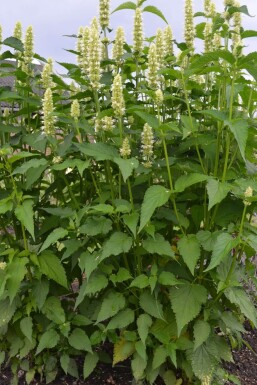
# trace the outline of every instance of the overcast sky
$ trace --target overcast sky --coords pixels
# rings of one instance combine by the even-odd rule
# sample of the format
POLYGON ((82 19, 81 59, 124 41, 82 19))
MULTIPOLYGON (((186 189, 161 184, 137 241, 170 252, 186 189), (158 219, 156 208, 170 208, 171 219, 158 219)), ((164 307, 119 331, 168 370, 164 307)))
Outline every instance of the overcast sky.
MULTIPOLYGON (((2 26, 4 39, 12 34, 14 26, 18 20, 22 23, 24 32, 28 25, 32 25, 34 29, 35 39, 35 51, 42 56, 46 58, 51 57, 58 61, 63 61, 70 62, 74 61, 74 57, 64 49, 74 49, 76 40, 71 38, 65 37, 62 35, 76 34, 79 27, 88 25, 93 17, 98 14, 98 0, 44 0, 40 1, 34 0, 7 0, 2 2, 1 7, 0 23, 2 26)), ((173 30, 174 36, 177 41, 183 41, 183 17, 184 0, 147 0, 146 5, 153 5, 159 8, 165 15, 173 30)), ((115 29, 118 25, 123 25, 126 31, 127 38, 131 41, 134 11, 130 10, 123 10, 115 13, 111 17, 111 27, 115 29)), ((153 35, 158 27, 164 27, 165 23, 158 17, 149 13, 145 13, 144 17, 145 35, 149 36, 153 35)), ((241 0, 241 5, 247 5, 250 15, 257 16, 257 0, 241 0)), ((257 29, 257 17, 251 17, 243 16, 243 25, 245 29, 257 29)), ((257 38, 251 38, 244 41, 248 46, 247 51, 257 50, 257 38)), ((203 0, 194 0, 194 10, 197 11, 201 10, 203 6, 203 0)), ((111 5, 112 11, 126 0, 111 0, 111 5)), ((219 11, 223 10, 223 0, 214 0, 219 11)))

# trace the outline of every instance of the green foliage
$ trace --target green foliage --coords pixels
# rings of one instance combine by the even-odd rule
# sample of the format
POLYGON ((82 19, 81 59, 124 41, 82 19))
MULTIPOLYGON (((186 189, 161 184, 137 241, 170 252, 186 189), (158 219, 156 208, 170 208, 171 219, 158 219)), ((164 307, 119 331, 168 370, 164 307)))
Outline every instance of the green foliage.
MULTIPOLYGON (((236 7, 229 6, 226 11, 207 18, 207 22, 212 23, 211 36, 204 36, 205 20, 196 26, 197 37, 205 40, 205 53, 199 53, 188 44, 172 39, 163 47, 158 36, 147 37, 141 51, 136 53, 133 46, 125 42, 120 58, 110 57, 110 44, 106 41, 99 67, 86 65, 88 59, 80 49, 80 39, 75 50, 70 50, 78 63, 61 63, 75 86, 57 74, 51 74, 53 111, 47 116, 43 102, 46 95, 41 75, 27 59, 22 41, 11 36, 3 40, 0 58, 0 78, 14 78, 14 88, 0 87, 0 363, 9 362, 16 382, 19 369, 25 370, 28 385, 39 375, 42 381, 49 383, 54 380, 60 366, 65 373, 75 377, 80 376, 77 358, 83 356, 83 374, 86 379, 95 369, 99 361, 110 361, 103 348, 105 341, 114 345, 113 365, 130 358, 132 373, 136 382, 154 384, 159 374, 166 385, 188 383, 219 383, 221 360, 232 360, 230 341, 233 348, 241 342, 245 319, 257 328, 257 314, 248 284, 256 285, 254 258, 256 254, 257 169, 256 110, 257 53, 244 54, 240 47, 243 39, 256 36, 256 31, 235 30, 234 19, 238 13, 249 15, 247 6, 236 7), (149 45, 156 42, 158 62, 156 73, 152 73, 149 45), (88 67, 99 73, 99 84, 93 86, 88 67), (118 73, 122 84, 116 102, 114 84, 118 73), (178 55, 173 55, 172 42, 177 45, 178 55), (74 106, 79 103, 79 114, 74 114, 74 106), (55 125, 47 131, 49 120, 55 125), (121 114, 116 113, 119 102, 121 114), (215 45, 219 37, 222 44, 215 45)), ((166 15, 145 0, 123 2, 112 12, 141 9, 146 23, 149 13, 166 23, 166 15)), ((98 35, 107 36, 110 28, 104 28, 98 35)), ((46 64, 45 59, 35 53, 34 58, 46 64)))

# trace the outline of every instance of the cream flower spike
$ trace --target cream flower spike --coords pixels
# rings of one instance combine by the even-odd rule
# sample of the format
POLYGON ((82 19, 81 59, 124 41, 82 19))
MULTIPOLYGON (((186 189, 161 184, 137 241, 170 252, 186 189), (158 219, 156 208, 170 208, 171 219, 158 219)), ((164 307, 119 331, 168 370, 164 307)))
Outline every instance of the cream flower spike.
POLYGON ((141 8, 137 7, 135 13, 134 20, 133 39, 133 51, 135 55, 141 55, 143 50, 144 35, 143 32, 143 23, 142 12, 141 8))
POLYGON ((119 118, 123 116, 125 113, 125 103, 123 95, 122 79, 120 75, 121 74, 117 74, 114 79, 112 86, 112 109, 113 107, 115 117, 119 118))
POLYGON ((21 22, 17 22, 15 25, 14 29, 13 36, 14 37, 20 40, 22 40, 22 26, 21 22))
POLYGON ((100 0, 99 3, 99 21, 102 28, 103 29, 105 29, 107 27, 109 27, 110 19, 110 0, 100 0))

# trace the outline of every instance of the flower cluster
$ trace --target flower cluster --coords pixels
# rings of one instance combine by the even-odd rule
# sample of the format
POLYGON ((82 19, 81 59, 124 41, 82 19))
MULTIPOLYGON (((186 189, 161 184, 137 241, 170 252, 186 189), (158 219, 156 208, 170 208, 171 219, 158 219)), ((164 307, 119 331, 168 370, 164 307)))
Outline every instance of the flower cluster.
POLYGON ((156 51, 157 59, 159 67, 160 69, 164 64, 165 51, 164 48, 164 37, 163 32, 161 28, 158 28, 156 34, 156 38, 155 42, 156 46, 156 51))
POLYGON ((154 139, 152 127, 150 126, 146 123, 143 128, 143 130, 141 134, 141 151, 144 162, 145 167, 151 167, 152 163, 151 158, 153 154, 153 149, 154 139))
POLYGON ((113 118, 108 116, 106 116, 101 119, 96 118, 94 123, 95 125, 95 132, 99 132, 101 131, 108 132, 112 132, 114 128, 115 124, 115 122, 113 118))
POLYGON ((194 48, 194 42, 195 32, 193 14, 193 9, 192 0, 186 0, 185 3, 185 18, 184 31, 184 35, 185 41, 189 49, 190 48, 194 48))
POLYGON ((125 35, 123 27, 118 27, 116 31, 115 40, 113 45, 112 54, 112 58, 118 63, 120 63, 124 52, 125 35))
POLYGON ((71 105, 71 117, 73 117, 76 122, 80 116, 80 105, 77 99, 76 99, 74 100, 73 101, 71 105))
POLYGON ((22 40, 22 26, 21 22, 17 22, 15 25, 13 33, 13 37, 18 38, 16 39, 22 40))
POLYGON ((213 44, 212 29, 212 23, 206 22, 204 30, 204 48, 206 53, 211 52, 213 48, 213 44))
POLYGON ((41 74, 41 79, 43 86, 45 89, 50 88, 52 88, 54 84, 52 81, 53 65, 52 59, 50 58, 49 58, 43 69, 42 73, 41 74))
POLYGON ((28 74, 32 75, 33 73, 32 69, 30 68, 34 54, 34 41, 33 30, 32 26, 29 26, 26 31, 24 42, 24 53, 23 51, 24 58, 24 62, 22 66, 22 70, 28 74))
POLYGON ((123 95, 122 79, 120 74, 117 74, 114 78, 112 86, 112 109, 113 107, 115 117, 119 118, 123 116, 125 113, 125 103, 123 95))
POLYGON ((5 269, 7 265, 7 263, 5 262, 0 262, 0 270, 5 270, 5 269))
POLYGON ((164 98, 163 93, 161 89, 157 89, 155 92, 155 101, 157 105, 158 106, 162 105, 164 98))
POLYGON ((54 108, 53 105, 53 101, 52 92, 50 88, 48 88, 45 92, 43 100, 43 130, 46 135, 52 135, 55 133, 55 129, 54 125, 55 121, 55 117, 53 115, 54 108))
POLYGON ((131 154, 131 149, 129 141, 130 140, 126 137, 123 141, 122 146, 120 149, 120 153, 123 158, 126 158, 130 156, 131 154))
POLYGON ((157 89, 159 85, 159 79, 158 75, 159 65, 157 56, 157 52, 155 43, 151 43, 149 48, 148 59, 148 65, 147 78, 148 86, 153 89, 157 89))
POLYGON ((168 25, 164 30, 163 37, 164 51, 164 55, 167 56, 169 55, 170 56, 174 54, 173 43, 173 35, 172 30, 170 25, 168 25))
POLYGON ((102 28, 104 29, 109 26, 110 18, 110 0, 100 0, 99 3, 99 21, 102 28))
POLYGON ((141 55, 143 50, 143 43, 144 39, 143 28, 143 24, 142 11, 140 7, 136 8, 134 20, 133 39, 133 50, 135 55, 141 55))
POLYGON ((88 56, 88 75, 91 85, 93 89, 99 89, 100 87, 101 70, 100 66, 102 53, 101 48, 102 43, 101 42, 100 37, 97 20, 96 21, 93 19, 90 29, 89 37, 88 56))

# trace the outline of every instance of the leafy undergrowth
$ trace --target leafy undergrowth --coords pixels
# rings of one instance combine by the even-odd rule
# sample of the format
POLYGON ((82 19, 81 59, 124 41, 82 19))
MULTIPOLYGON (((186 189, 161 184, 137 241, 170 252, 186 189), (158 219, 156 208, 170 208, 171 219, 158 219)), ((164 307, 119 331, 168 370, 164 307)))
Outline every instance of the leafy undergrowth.
POLYGON ((249 320, 251 327, 257 326, 254 292, 246 288, 250 279, 254 290, 256 283, 254 257, 257 251, 256 234, 256 108, 257 53, 243 54, 245 39, 257 35, 255 31, 244 30, 241 24, 241 14, 248 14, 247 8, 234 1, 225 1, 225 13, 217 13, 213 3, 205 0, 203 13, 194 14, 204 20, 195 26, 191 1, 187 0, 185 10, 185 42, 179 43, 172 38, 172 28, 158 29, 155 37, 143 39, 142 16, 149 12, 166 21, 161 11, 143 1, 122 3, 114 12, 131 9, 135 12, 133 46, 125 42, 123 29, 119 28, 113 41, 109 34, 109 0, 100 3, 100 19, 94 19, 89 27, 79 29, 76 50, 70 50, 77 58, 77 64, 61 63, 73 81, 70 85, 52 71, 52 62, 34 54, 32 28, 28 28, 23 43, 19 23, 15 29, 14 36, 4 39, 0 65, 1 79, 11 76, 13 88, 0 87, 0 100, 3 112, 0 118, 0 227, 0 363, 9 362, 13 374, 12 385, 17 384, 20 370, 24 371, 27 384, 37 378, 48 383, 55 381, 59 367, 67 374, 76 377, 78 372, 77 361, 83 359, 82 376, 87 379, 105 358, 99 348, 106 343, 113 345, 112 365, 120 365, 129 358, 134 384, 154 384, 158 375, 166 385, 219 385, 226 382, 226 374, 218 369, 224 361, 232 362, 232 350, 241 343, 245 319, 249 320), (194 49, 195 39, 204 40, 204 53, 197 53, 194 49), (41 73, 33 62, 34 57, 45 64, 41 73))

